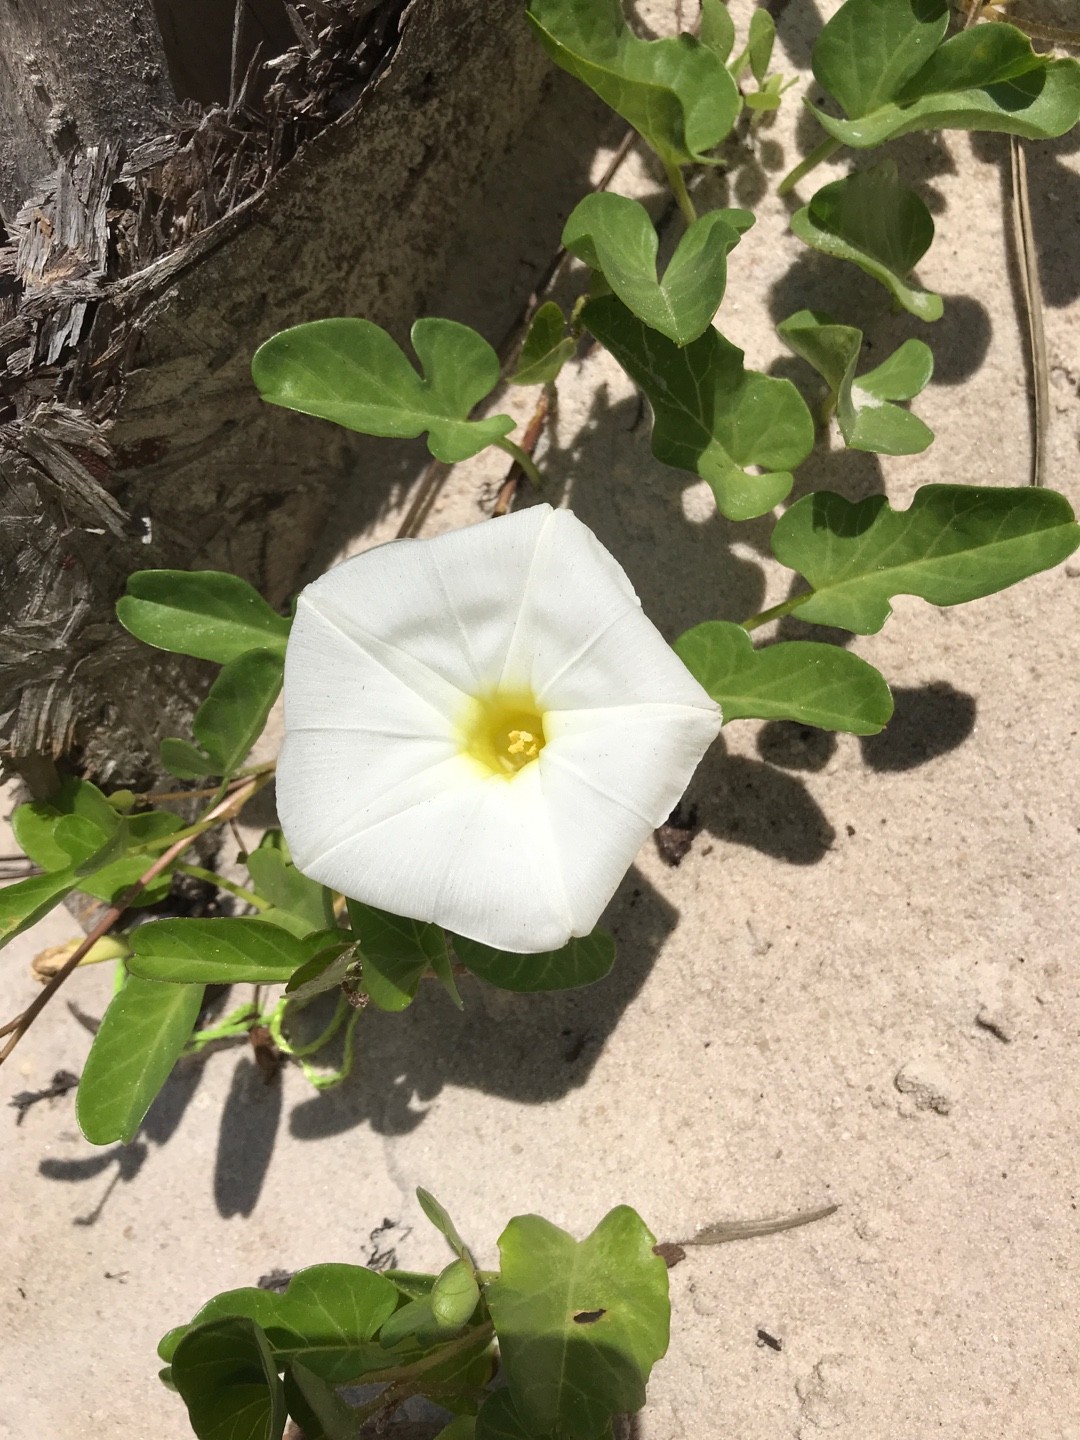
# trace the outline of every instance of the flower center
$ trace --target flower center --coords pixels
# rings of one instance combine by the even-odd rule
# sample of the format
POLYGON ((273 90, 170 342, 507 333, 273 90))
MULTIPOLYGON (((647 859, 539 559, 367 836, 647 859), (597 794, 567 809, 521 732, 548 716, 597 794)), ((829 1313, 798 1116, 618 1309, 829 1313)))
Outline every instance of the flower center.
POLYGON ((528 692, 498 692, 473 699, 460 730, 463 750, 493 775, 510 780, 538 757, 546 742, 543 716, 534 697, 528 692))

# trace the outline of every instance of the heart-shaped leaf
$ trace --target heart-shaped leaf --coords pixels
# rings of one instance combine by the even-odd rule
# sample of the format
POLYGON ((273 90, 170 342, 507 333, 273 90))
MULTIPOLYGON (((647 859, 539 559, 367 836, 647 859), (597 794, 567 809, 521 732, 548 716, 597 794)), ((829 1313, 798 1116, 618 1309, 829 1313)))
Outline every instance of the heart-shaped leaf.
POLYGON ((284 1390, 266 1337, 254 1321, 237 1317, 213 1321, 188 1333, 181 1342, 172 1361, 172 1380, 188 1408, 189 1420, 198 1440, 281 1440, 287 1417, 284 1390))
POLYGON ((901 305, 924 321, 938 320, 944 311, 941 297, 910 284, 907 278, 931 244, 935 227, 929 210, 917 194, 899 181, 895 162, 886 161, 822 187, 807 205, 791 216, 791 230, 806 244, 835 258, 851 262, 885 286, 901 305))
POLYGON ((848 0, 821 31, 813 50, 813 70, 820 84, 838 99, 849 119, 837 120, 810 106, 824 128, 839 142, 857 148, 872 147, 911 131, 953 129, 1002 131, 1031 139, 1052 138, 1063 134, 1080 120, 1080 65, 1073 59, 1055 59, 1035 53, 1027 36, 1013 26, 999 23, 970 27, 942 43, 948 27, 948 0, 848 0))
POLYGON ((855 373, 863 342, 862 332, 854 327, 840 325, 821 313, 802 310, 777 326, 778 332, 792 350, 815 368, 827 380, 842 436, 849 448, 894 455, 922 453, 933 441, 933 433, 919 418, 891 402, 910 399, 924 388, 933 374, 933 356, 930 348, 917 338, 905 341, 885 362, 856 379, 855 373))
POLYGON ((652 41, 639 40, 626 25, 619 0, 528 0, 528 18, 549 56, 562 68, 587 85, 632 126, 669 166, 709 163, 709 153, 729 134, 742 107, 738 89, 715 50, 686 34, 652 41))
MULTIPOLYGON (((285 983, 312 956, 332 942, 335 936, 321 931, 302 940, 283 928, 252 918, 224 918, 220 919, 162 919, 139 927, 131 937, 134 952, 128 963, 132 973, 150 980, 178 983, 285 983)), ((344 932, 337 932, 344 941, 344 932)))
POLYGON ((179 778, 188 779, 211 775, 227 777, 241 766, 264 729, 268 714, 281 689, 283 666, 281 654, 268 650, 249 650, 224 665, 193 719, 194 746, 182 739, 166 738, 161 742, 160 753, 163 766, 179 778))
POLYGON ((668 1342, 669 1310, 667 1267, 653 1251, 654 1239, 636 1212, 624 1206, 612 1210, 582 1243, 537 1215, 520 1216, 511 1221, 500 1238, 501 1269, 498 1279, 487 1288, 487 1300, 497 1332, 503 1368, 515 1410, 532 1433, 544 1436, 554 1431, 573 1440, 595 1440, 613 1415, 633 1412, 643 1407, 651 1366, 664 1355, 668 1342))
POLYGON ((712 328, 683 349, 644 326, 613 296, 589 301, 582 314, 586 325, 644 391, 654 411, 652 451, 659 461, 700 476, 711 485, 720 512, 733 521, 748 519, 767 513, 788 495, 793 482, 791 469, 807 457, 814 443, 814 421, 804 401, 792 383, 744 369, 742 352, 712 328), (760 466, 765 473, 751 474, 747 466, 760 466))
POLYGON ((897 594, 914 594, 937 606, 955 605, 991 594, 1064 560, 1080 546, 1080 529, 1064 496, 1044 489, 931 485, 920 488, 907 511, 894 511, 882 495, 854 503, 824 490, 805 496, 787 511, 773 530, 772 547, 777 560, 804 575, 813 590, 797 607, 800 619, 869 634, 880 630, 891 612, 890 599, 897 594))
POLYGON ((189 1039, 202 1005, 204 990, 203 984, 163 984, 129 974, 106 1010, 92 1044, 76 1095, 76 1117, 85 1137, 93 1144, 104 1145, 117 1141, 130 1142, 189 1039))
POLYGON ((500 368, 496 352, 481 336, 467 326, 446 319, 428 318, 415 321, 409 338, 422 367, 421 375, 388 333, 370 321, 356 318, 333 318, 307 323, 279 332, 257 349, 251 371, 262 398, 270 403, 325 419, 361 433, 409 439, 427 433, 429 451, 438 459, 451 464, 468 458, 508 435, 515 425, 505 414, 472 422, 468 413, 498 385, 500 368))
POLYGON ((508 383, 521 386, 552 383, 558 375, 566 361, 573 357, 576 347, 576 341, 566 333, 566 319, 557 303, 549 301, 541 305, 533 315, 520 352, 515 373, 509 377, 508 383))
POLYGON ((637 318, 681 346, 699 337, 711 323, 722 300, 726 284, 726 257, 754 220, 748 212, 740 210, 716 210, 687 227, 661 281, 657 279, 658 236, 646 209, 635 200, 599 191, 584 198, 569 217, 562 235, 562 246, 595 270, 601 272, 613 292, 637 318))
POLYGON ((581 987, 602 979, 610 971, 615 955, 615 943, 610 935, 595 929, 589 936, 573 939, 557 951, 534 954, 523 954, 501 951, 458 936, 453 937, 454 948, 462 964, 474 975, 498 988, 521 993, 531 993, 581 987))
POLYGON ((446 936, 439 926, 397 916, 350 899, 348 905, 351 926, 360 943, 363 969, 363 984, 373 1004, 384 1011, 401 1012, 413 1001, 423 975, 446 953, 446 936))
POLYGON ((129 575, 126 594, 117 602, 117 615, 122 625, 140 640, 161 649, 224 664, 251 650, 271 650, 283 658, 291 621, 277 614, 247 582, 230 573, 211 571, 148 570, 129 575))
POLYGON ((693 675, 721 707, 724 723, 743 718, 788 720, 825 729, 864 735, 877 734, 892 716, 893 704, 889 688, 880 673, 872 666, 839 646, 812 642, 782 642, 756 650, 743 627, 725 622, 704 622, 677 638, 674 648, 693 675))

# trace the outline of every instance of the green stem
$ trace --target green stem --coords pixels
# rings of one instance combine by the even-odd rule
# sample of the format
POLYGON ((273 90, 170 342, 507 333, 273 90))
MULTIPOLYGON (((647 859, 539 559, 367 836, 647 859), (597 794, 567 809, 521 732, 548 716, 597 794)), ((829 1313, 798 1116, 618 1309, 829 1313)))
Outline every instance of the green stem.
POLYGON ((541 487, 542 483, 542 477, 540 471, 526 451, 509 439, 502 438, 494 442, 496 446, 512 457, 514 461, 528 477, 534 486, 541 487))
POLYGON ((742 628, 747 631, 752 631, 769 622, 792 613, 800 606, 812 597, 813 590, 799 595, 759 613, 740 623, 742 628))
POLYGON ((271 909, 271 903, 250 890, 200 866, 181 862, 176 865, 176 870, 192 877, 212 884, 230 893, 260 911, 271 909))
POLYGON ((187 1054, 197 1054, 207 1045, 215 1040, 234 1038, 247 1033, 261 1018, 255 1005, 249 1003, 232 1012, 217 1025, 194 1032, 188 1041, 187 1054))
POLYGON ((796 187, 801 180, 815 168, 830 157, 841 148, 842 142, 830 135, 808 155, 783 179, 778 188, 778 194, 782 196, 787 194, 796 187))
POLYGON ((698 218, 693 202, 689 194, 681 168, 675 164, 664 161, 664 167, 667 178, 680 209, 688 225, 695 223, 698 218))

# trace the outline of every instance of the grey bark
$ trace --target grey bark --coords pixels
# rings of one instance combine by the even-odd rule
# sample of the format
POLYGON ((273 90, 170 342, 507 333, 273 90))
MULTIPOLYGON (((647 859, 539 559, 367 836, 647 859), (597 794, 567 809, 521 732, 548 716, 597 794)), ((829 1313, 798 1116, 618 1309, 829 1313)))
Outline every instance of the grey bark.
MULTIPOLYGON (((364 314, 403 338, 439 268, 474 185, 535 104, 543 65, 516 5, 500 0, 415 0, 410 4, 365 6, 381 26, 376 79, 339 62, 332 31, 291 54, 295 96, 288 92, 259 124, 219 108, 134 151, 114 131, 70 155, 18 214, 0 271, 0 551, 5 617, 0 648, 0 750, 9 765, 76 750, 85 772, 118 781, 149 773, 163 725, 181 726, 199 689, 192 673, 129 638, 116 624, 112 608, 130 570, 158 566, 232 569, 252 581, 277 605, 289 594, 355 458, 355 440, 339 430, 260 405, 249 379, 250 357, 257 343, 283 326, 327 314, 364 314), (313 107, 322 126, 285 164, 282 159, 313 107)), ((355 40, 361 7, 353 1, 347 39, 355 40)))

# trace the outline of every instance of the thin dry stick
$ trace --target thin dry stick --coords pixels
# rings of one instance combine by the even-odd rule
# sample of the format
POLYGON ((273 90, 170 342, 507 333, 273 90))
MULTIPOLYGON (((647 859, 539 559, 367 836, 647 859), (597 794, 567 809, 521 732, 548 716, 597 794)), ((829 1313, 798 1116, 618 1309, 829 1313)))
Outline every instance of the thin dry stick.
MULTIPOLYGON (((124 894, 117 903, 108 909, 97 924, 24 1012, 0 1027, 0 1036, 11 1036, 0 1052, 1 1066, 37 1017, 96 942, 106 934, 149 883, 160 874, 191 845, 196 837, 188 834, 165 851, 124 894)), ((267 780, 267 776, 255 777, 208 812, 199 823, 204 824, 220 819, 225 819, 236 813, 267 780)))
POLYGON ((681 1246, 707 1246, 773 1234, 807 1225, 828 1217, 835 1213, 839 1208, 835 1203, 815 1210, 797 1213, 784 1217, 754 1221, 714 1222, 700 1229, 693 1237, 675 1242, 681 1246))
POLYGON ((1010 142, 1013 229, 1020 271, 1031 352, 1034 389, 1033 461, 1030 483, 1034 486, 1044 485, 1045 444, 1049 410, 1049 379, 1042 293, 1030 206, 1026 153, 1018 137, 1012 136, 1010 142))

